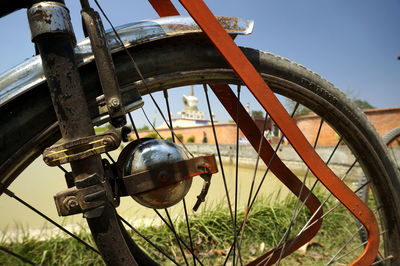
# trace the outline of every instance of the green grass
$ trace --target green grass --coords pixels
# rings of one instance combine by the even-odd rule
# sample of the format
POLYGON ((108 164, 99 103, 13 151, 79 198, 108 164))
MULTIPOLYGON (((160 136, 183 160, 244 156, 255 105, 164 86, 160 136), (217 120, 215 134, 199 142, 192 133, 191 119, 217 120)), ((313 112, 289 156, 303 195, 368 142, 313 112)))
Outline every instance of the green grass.
MULTIPOLYGON (((265 251, 277 244, 287 228, 296 201, 294 197, 287 197, 284 202, 271 204, 271 198, 258 200, 254 206, 247 220, 242 246, 241 255, 244 261, 248 261, 261 255, 260 247, 265 245, 265 251)), ((61 235, 56 235, 44 241, 30 235, 22 230, 19 240, 7 238, 1 239, 1 246, 21 255, 38 264, 45 265, 99 265, 103 264, 100 257, 76 241, 61 235)), ((190 220, 191 232, 196 253, 199 259, 206 265, 221 265, 234 238, 231 232, 232 224, 229 213, 224 205, 219 204, 211 208, 204 206, 199 215, 192 215, 190 220)), ((328 256, 327 252, 337 250, 345 239, 354 232, 355 226, 349 226, 353 219, 342 207, 327 216, 320 231, 315 239, 315 245, 311 246, 308 253, 302 255, 297 253, 284 264, 290 265, 302 263, 306 265, 322 265, 327 262, 324 258, 328 256)), ((183 257, 176 246, 176 239, 165 224, 142 227, 138 228, 141 233, 149 238, 179 263, 184 264, 183 257)), ((132 237, 154 258, 162 265, 169 265, 169 261, 158 251, 133 232, 132 237)), ((189 243, 185 219, 175 220, 175 229, 185 242, 189 243)), ((23 265, 21 261, 0 251, 0 265, 23 265)), ((310 215, 308 210, 304 210, 298 218, 299 222, 294 225, 292 232, 298 232, 304 222, 310 215)), ((93 244, 89 234, 82 230, 78 235, 88 242, 93 244)), ((237 216, 238 226, 244 217, 244 211, 239 211, 237 216)), ((331 201, 326 208, 333 205, 331 201)), ((186 252, 187 257, 191 260, 190 255, 186 252)))

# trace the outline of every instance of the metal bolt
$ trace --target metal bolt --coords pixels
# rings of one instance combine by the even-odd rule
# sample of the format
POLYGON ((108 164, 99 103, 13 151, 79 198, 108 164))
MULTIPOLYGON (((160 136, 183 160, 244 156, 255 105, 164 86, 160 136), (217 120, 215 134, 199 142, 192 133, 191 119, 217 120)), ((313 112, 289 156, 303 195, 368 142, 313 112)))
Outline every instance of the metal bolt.
POLYGON ((110 146, 112 145, 114 141, 113 140, 111 137, 105 137, 103 140, 103 145, 110 146))
POLYGON ((120 104, 120 100, 119 102, 118 98, 111 98, 109 102, 109 107, 110 107, 114 109, 118 108, 120 104))
POLYGON ((69 210, 76 208, 76 207, 80 205, 79 204, 76 198, 77 197, 72 196, 66 197, 63 201, 64 206, 69 210))

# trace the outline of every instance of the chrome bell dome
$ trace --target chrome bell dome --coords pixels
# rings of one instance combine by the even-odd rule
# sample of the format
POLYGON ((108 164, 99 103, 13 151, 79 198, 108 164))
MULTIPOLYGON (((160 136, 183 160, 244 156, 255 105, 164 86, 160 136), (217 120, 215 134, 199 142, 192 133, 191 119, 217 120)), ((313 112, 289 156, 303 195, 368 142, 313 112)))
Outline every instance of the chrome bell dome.
MULTIPOLYGON (((167 166, 170 164, 189 159, 188 154, 179 146, 167 140, 153 139, 142 139, 140 142, 136 141, 124 148, 118 160, 123 172, 123 176, 131 175, 141 171, 153 169, 157 167, 167 166)), ((150 208, 154 208, 158 209, 165 208, 172 206, 179 202, 186 195, 190 188, 192 183, 192 178, 189 178, 174 184, 133 195, 131 195, 133 199, 142 205, 150 208)))

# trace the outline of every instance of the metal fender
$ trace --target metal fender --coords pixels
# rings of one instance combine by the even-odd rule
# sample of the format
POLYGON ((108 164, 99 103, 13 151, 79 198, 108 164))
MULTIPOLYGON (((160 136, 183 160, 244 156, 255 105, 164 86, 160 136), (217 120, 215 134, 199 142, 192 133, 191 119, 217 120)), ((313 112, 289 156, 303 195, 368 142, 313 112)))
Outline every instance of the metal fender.
MULTIPOLYGON (((191 17, 176 16, 145 20, 124 25, 116 28, 117 31, 125 47, 127 48, 157 40, 183 35, 200 33, 201 30, 191 17)), ((20 95, 21 95, 46 81, 43 73, 42 64, 40 56, 34 56, 19 65, 7 71, 0 75, 0 106, 2 106, 20 95)), ((246 35, 252 32, 254 24, 253 20, 246 20, 234 17, 228 17, 218 16, 218 20, 230 35, 246 35)), ((94 60, 89 38, 85 38, 74 47, 77 61, 79 66, 87 64, 94 60)), ((123 49, 120 42, 112 31, 106 33, 108 45, 113 54, 123 49)))

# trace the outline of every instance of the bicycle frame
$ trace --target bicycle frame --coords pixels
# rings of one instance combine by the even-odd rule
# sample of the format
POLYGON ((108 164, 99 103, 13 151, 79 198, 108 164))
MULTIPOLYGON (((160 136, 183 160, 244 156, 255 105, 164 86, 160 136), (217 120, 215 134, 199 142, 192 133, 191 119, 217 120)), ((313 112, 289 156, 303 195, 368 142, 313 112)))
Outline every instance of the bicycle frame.
MULTIPOLYGON (((375 217, 369 209, 325 164, 309 143, 271 90, 237 46, 221 26, 203 1, 199 0, 180 0, 180 2, 194 19, 222 55, 268 113, 285 135, 296 151, 313 173, 325 186, 331 192, 335 195, 365 227, 368 232, 368 243, 363 253, 353 264, 356 265, 369 265, 374 261, 379 247, 379 230, 375 217)), ((160 16, 173 15, 177 15, 178 12, 169 0, 149 0, 160 16)), ((230 89, 228 86, 225 86, 219 90, 213 89, 219 98, 223 98, 230 89)), ((252 123, 250 119, 246 119, 247 123, 240 123, 239 126, 244 133, 247 126, 252 123)), ((249 136, 245 134, 250 142, 256 144, 259 137, 249 136)), ((228 102, 237 102, 233 94, 228 102)), ((269 256, 268 252, 260 261, 269 256)), ((290 182, 284 183, 289 187, 291 186, 290 182)), ((280 179, 283 179, 282 173, 279 173, 280 179)))
MULTIPOLYGON (((316 153, 270 89, 239 49, 227 33, 235 34, 235 29, 224 29, 204 3, 200 0, 180 0, 181 3, 235 71, 282 131, 300 156, 318 179, 336 196, 365 227, 368 232, 368 243, 362 255, 353 264, 371 264, 375 259, 379 244, 378 227, 374 216, 365 204, 348 188, 337 178, 316 153)), ((274 158, 271 146, 265 142, 263 148, 265 152, 260 155, 265 162, 272 160, 271 169, 284 184, 304 201, 308 190, 301 191, 301 182, 283 166, 279 158, 274 158)), ((75 126, 67 122, 61 127, 66 130, 62 133, 72 139, 93 135, 93 130, 88 127, 91 123, 89 112, 79 111, 80 115, 70 114, 66 120, 74 119, 75 126), (84 129, 81 131, 75 131, 76 128, 84 129), (77 121, 84 117, 84 121, 77 121)), ((322 217, 322 211, 318 209, 319 203, 316 198, 311 197, 306 203, 313 214, 314 224, 299 237, 283 255, 286 256, 311 239, 317 232, 322 222, 318 217, 322 217)), ((249 116, 242 110, 239 126, 253 146, 257 147, 262 135, 251 135, 252 130, 245 130, 256 126, 249 116)), ((230 103, 238 101, 228 86, 222 85, 212 85, 210 86, 228 111, 230 103)), ((160 16, 180 15, 169 0, 149 0, 160 16)), ((91 164, 96 165, 95 169, 89 171, 101 174, 102 170, 98 158, 91 161, 82 161, 73 167, 76 175, 83 174, 82 180, 87 176, 87 166, 91 164)), ((77 88, 75 94, 82 100, 73 104, 66 102, 65 105, 55 100, 54 105, 56 109, 74 106, 80 106, 84 109, 86 104, 81 95, 82 90, 77 88)), ((56 76, 65 70, 52 69, 53 66, 46 66, 50 61, 45 59, 43 61, 46 71, 47 80, 51 82, 51 75, 56 76)), ((24 91, 17 90, 1 96, 1 100, 8 101, 24 91)), ((268 263, 273 263, 280 255, 280 251, 275 253, 268 263)), ((104 113, 97 122, 101 123, 108 116, 104 113)), ((266 253, 258 262, 268 258, 272 253, 266 253)), ((88 56, 81 60, 85 62, 93 59, 88 56)), ((72 64, 69 69, 76 72, 76 66, 72 64)), ((18 77, 14 77, 9 80, 12 85, 18 77)), ((35 77, 33 83, 44 81, 35 77)), ((72 47, 67 57, 73 57, 72 47)), ((69 90, 61 93, 67 95, 72 94, 69 90)), ((63 88, 68 88, 71 84, 66 82, 63 88)), ((248 22, 246 27, 247 33, 251 27, 248 22)), ((44 46, 49 45, 49 41, 43 41, 44 46)), ((148 35, 148 40, 153 40, 153 36, 148 35)), ((125 107, 125 111, 129 111, 131 107, 125 107)), ((31 87, 32 83, 28 83, 27 88, 31 87)), ((53 92, 56 97, 59 92, 53 92)), ((115 224, 114 229, 120 225, 115 224)))

